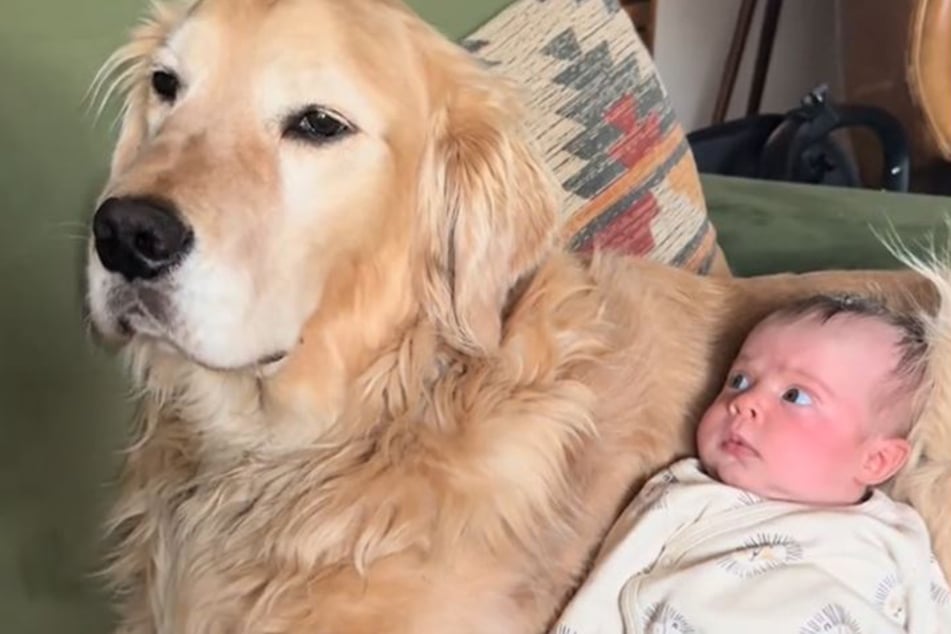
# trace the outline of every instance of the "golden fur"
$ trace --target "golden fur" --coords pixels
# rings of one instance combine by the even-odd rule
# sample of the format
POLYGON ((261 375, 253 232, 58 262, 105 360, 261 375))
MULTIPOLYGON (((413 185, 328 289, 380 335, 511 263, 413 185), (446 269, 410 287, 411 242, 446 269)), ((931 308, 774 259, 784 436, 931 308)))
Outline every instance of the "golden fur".
POLYGON ((932 537, 934 552, 946 575, 951 578, 951 475, 951 348, 951 270, 947 263, 947 255, 941 258, 936 255, 929 261, 900 251, 898 257, 932 283, 937 290, 939 299, 937 311, 924 313, 928 346, 926 378, 926 396, 921 414, 915 422, 910 438, 912 451, 908 464, 889 485, 889 494, 915 507, 925 519, 932 537))
POLYGON ((159 194, 174 202, 195 232, 198 248, 171 278, 146 287, 176 309, 173 317, 146 313, 129 339, 115 331, 115 293, 143 289, 104 271, 91 252, 89 295, 95 325, 124 344, 141 398, 141 427, 128 453, 111 528, 116 547, 108 569, 123 634, 542 632, 582 577, 589 557, 620 507, 648 473, 692 449, 692 425, 745 332, 763 313, 796 296, 832 289, 870 292, 904 308, 933 299, 931 283, 907 273, 837 273, 752 279, 702 278, 656 264, 605 254, 585 261, 556 246, 557 188, 525 138, 515 96, 509 88, 395 2, 388 0, 207 0, 181 10, 161 9, 107 65, 127 83, 127 102, 105 196, 159 194), (358 124, 358 133, 324 147, 308 148, 280 140, 259 111, 299 91, 334 103, 358 124), (149 73, 160 55, 162 64, 180 64, 190 92, 173 106, 157 104, 149 92, 149 73), (284 362, 264 363, 265 354, 289 341, 284 362), (321 65, 313 83, 295 60, 321 65), (239 92, 267 84, 263 95, 239 92))

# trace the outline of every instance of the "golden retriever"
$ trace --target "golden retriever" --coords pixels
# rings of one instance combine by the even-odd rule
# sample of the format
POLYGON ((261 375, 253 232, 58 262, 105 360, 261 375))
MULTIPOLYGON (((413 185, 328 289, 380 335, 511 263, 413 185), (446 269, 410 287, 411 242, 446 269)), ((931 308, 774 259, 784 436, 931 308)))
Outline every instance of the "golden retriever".
POLYGON ((125 110, 108 181, 91 225, 87 300, 96 331, 125 347, 141 398, 141 428, 127 455, 113 520, 114 554, 108 566, 123 634, 531 633, 544 631, 584 574, 586 562, 621 505, 648 473, 691 449, 692 423, 747 327, 767 310, 794 296, 829 289, 867 290, 902 303, 932 295, 922 279, 899 273, 824 274, 743 280, 706 278, 617 255, 580 259, 557 246, 558 189, 526 138, 515 92, 394 0, 203 0, 177 8, 161 8, 106 65, 125 90, 125 110))

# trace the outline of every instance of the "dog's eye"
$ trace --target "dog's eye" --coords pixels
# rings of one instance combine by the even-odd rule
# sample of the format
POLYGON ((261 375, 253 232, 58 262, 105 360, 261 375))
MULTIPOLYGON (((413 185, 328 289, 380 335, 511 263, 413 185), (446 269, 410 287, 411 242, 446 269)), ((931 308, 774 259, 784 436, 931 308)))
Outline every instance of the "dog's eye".
POLYGON ((284 127, 284 136, 315 143, 325 143, 343 136, 353 131, 353 127, 342 118, 324 109, 313 108, 289 117, 284 127))
POLYGON ((165 70, 157 70, 152 73, 151 80, 152 87, 157 96, 164 102, 171 103, 176 100, 180 86, 180 80, 175 74, 165 70))

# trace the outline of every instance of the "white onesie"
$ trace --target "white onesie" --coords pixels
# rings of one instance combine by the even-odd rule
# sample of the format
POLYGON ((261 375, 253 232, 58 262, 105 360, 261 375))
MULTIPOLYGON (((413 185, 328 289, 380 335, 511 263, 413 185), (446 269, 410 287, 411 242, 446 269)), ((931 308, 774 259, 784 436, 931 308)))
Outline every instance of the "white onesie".
POLYGON ((916 634, 951 633, 951 602, 948 585, 932 553, 927 528, 912 507, 893 501, 878 490, 860 504, 841 507, 817 507, 765 499, 719 482, 704 474, 696 458, 681 460, 652 478, 619 518, 605 540, 592 571, 552 630, 553 634, 673 633, 742 634, 765 631, 775 634, 807 634, 815 632, 878 634, 909 632, 916 634))

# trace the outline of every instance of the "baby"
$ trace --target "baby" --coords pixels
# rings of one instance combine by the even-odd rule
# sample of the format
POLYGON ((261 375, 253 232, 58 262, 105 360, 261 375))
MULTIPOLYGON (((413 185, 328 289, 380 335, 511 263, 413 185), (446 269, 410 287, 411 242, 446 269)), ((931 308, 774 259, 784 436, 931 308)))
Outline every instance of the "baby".
POLYGON ((893 314, 879 304, 858 298, 817 296, 771 314, 751 331, 731 368, 724 388, 701 418, 697 433, 698 459, 683 459, 653 477, 619 518, 605 540, 592 571, 555 626, 555 634, 605 634, 617 632, 693 632, 742 634, 768 627, 791 633, 830 632, 951 632, 951 603, 947 583, 931 552, 928 530, 913 509, 874 489, 901 469, 911 452, 907 437, 924 392, 925 341, 919 321, 893 314))

